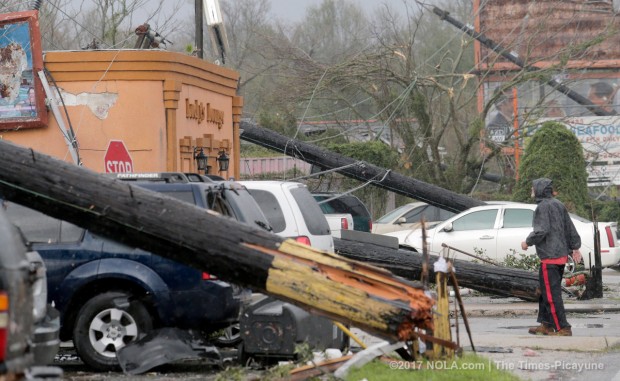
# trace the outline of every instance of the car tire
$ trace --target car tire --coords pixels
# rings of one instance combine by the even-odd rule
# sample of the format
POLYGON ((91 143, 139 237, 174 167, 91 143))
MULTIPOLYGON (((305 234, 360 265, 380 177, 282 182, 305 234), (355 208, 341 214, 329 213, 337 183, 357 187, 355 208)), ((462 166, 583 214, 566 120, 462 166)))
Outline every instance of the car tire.
POLYGON ((137 339, 153 328, 153 321, 146 307, 140 301, 132 300, 131 295, 124 292, 107 292, 95 296, 86 302, 80 310, 74 327, 73 338, 75 349, 84 363, 97 370, 103 371, 118 370, 119 364, 115 353, 128 343, 137 339))

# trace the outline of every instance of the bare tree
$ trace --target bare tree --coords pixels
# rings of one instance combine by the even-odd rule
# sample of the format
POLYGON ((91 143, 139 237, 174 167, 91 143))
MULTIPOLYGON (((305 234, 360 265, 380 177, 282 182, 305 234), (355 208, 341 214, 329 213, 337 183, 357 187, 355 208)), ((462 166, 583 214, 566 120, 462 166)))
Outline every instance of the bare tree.
MULTIPOLYGON (((279 63, 277 76, 282 86, 277 93, 281 107, 289 110, 300 120, 342 120, 353 117, 367 121, 378 120, 402 140, 398 146, 402 151, 401 161, 397 169, 428 182, 460 192, 468 193, 475 189, 482 172, 488 169, 501 172, 508 178, 514 175, 515 167, 514 157, 509 153, 516 141, 512 128, 501 141, 494 141, 485 130, 486 115, 496 115, 495 104, 504 89, 518 88, 520 97, 525 96, 518 109, 520 128, 536 125, 539 118, 549 110, 548 103, 556 92, 546 84, 545 79, 566 72, 568 62, 583 58, 594 59, 606 45, 601 45, 616 30, 611 26, 603 33, 590 37, 572 33, 561 21, 578 27, 586 12, 597 11, 578 4, 559 4, 575 10, 568 17, 559 21, 551 15, 559 3, 549 0, 525 10, 532 13, 532 19, 541 20, 526 26, 527 19, 503 32, 501 41, 509 51, 513 50, 532 67, 511 69, 508 75, 494 67, 505 62, 496 52, 488 52, 483 71, 474 65, 474 40, 453 26, 441 20, 425 2, 406 3, 406 12, 397 12, 384 4, 373 20, 367 20, 347 1, 325 0, 319 7, 310 9, 307 16, 287 40, 279 40, 273 45, 274 61, 279 63), (549 49, 550 38, 560 29, 564 32, 562 41, 549 49), (482 89, 485 93, 481 113, 478 102, 482 89)), ((475 24, 471 0, 454 1, 441 5, 466 24, 475 24)), ((495 19, 501 21, 503 6, 517 7, 508 1, 488 2, 498 9, 495 19)))
POLYGON ((136 27, 144 23, 149 23, 152 28, 165 38, 176 33, 184 26, 177 14, 184 4, 178 1, 171 7, 163 0, 152 1, 143 0, 49 0, 43 2, 40 10, 41 30, 45 49, 49 50, 95 48, 122 48, 133 47, 136 27))

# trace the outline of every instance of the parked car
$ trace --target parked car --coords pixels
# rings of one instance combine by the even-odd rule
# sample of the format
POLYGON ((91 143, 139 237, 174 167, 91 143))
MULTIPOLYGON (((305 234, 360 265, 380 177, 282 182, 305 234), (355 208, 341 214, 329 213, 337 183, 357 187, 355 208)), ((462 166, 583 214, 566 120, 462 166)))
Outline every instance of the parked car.
POLYGON ((246 187, 259 205, 270 224, 274 233, 284 237, 293 238, 302 243, 321 249, 334 252, 334 244, 328 223, 320 208, 304 184, 284 181, 241 181, 240 183, 246 187))
MULTIPOLYGON (((109 370, 118 368, 116 352, 129 342, 135 340, 153 328, 170 327, 200 331, 206 334, 227 327, 238 321, 241 305, 250 297, 250 293, 220 280, 214 275, 95 234, 89 231, 22 206, 5 202, 7 213, 41 255, 48 268, 49 301, 54 303, 60 312, 62 341, 73 340, 76 350, 85 363, 98 370, 109 370)), ((117 176, 127 181, 135 181, 135 185, 179 199, 205 209, 209 208, 231 218, 260 227, 268 227, 268 222, 246 189, 236 182, 190 182, 185 174, 122 174, 117 176)))
MULTIPOLYGON (((59 336, 60 324, 57 311, 47 304, 46 270, 42 260, 38 253, 28 248, 21 234, 9 221, 5 213, 4 208, 0 208, 0 241, 3 245, 0 249, 0 379, 17 379, 26 371, 33 376, 34 366, 43 366, 52 362, 59 348, 59 336)), ((45 367, 48 371, 39 368, 38 375, 57 376, 62 374, 62 370, 45 367)))
POLYGON ((419 228, 423 218, 427 228, 432 227, 441 221, 443 221, 455 215, 456 213, 442 209, 432 205, 422 202, 415 202, 403 205, 395 209, 374 221, 372 228, 372 233, 378 234, 382 234, 402 230, 409 230, 419 228))
MULTIPOLYGON (((309 345, 313 350, 322 351, 328 348, 338 348, 343 350, 349 345, 348 337, 327 318, 315 315, 296 306, 278 299, 262 295, 255 295, 252 302, 244 309, 240 322, 240 333, 242 340, 238 350, 238 355, 242 362, 251 357, 263 362, 278 359, 291 359, 297 356, 296 347, 302 343, 309 345)), ((305 185, 296 182, 276 181, 242 181, 260 206, 273 228, 273 233, 283 237, 294 238, 298 241, 320 249, 333 252, 334 244, 327 219, 305 185)), ((352 219, 350 215, 341 215, 332 221, 338 224, 343 224, 342 219, 348 224, 352 219)))
POLYGON ((353 217, 353 229, 356 230, 366 232, 371 232, 372 226, 372 218, 367 208, 359 198, 350 194, 328 193, 313 193, 313 197, 318 203, 324 214, 343 213, 350 213, 353 217))
MULTIPOLYGON (((530 247, 525 253, 521 248, 521 244, 532 230, 532 220, 536 204, 514 203, 497 203, 488 205, 471 208, 440 223, 426 232, 430 252, 437 255, 442 252, 442 243, 472 254, 482 254, 496 261, 502 261, 507 255, 516 253, 535 254, 535 247, 530 247)), ((600 233, 602 267, 608 267, 618 264, 620 260, 620 248, 618 244, 617 229, 617 222, 599 222, 598 226, 600 233)), ((571 213, 571 218, 582 240, 582 246, 581 250, 586 268, 590 265, 590 253, 594 254, 594 223, 571 213)), ((399 244, 420 252, 422 247, 422 238, 421 229, 410 231, 401 231, 384 234, 399 238, 399 244)), ((450 256, 465 260, 473 260, 473 258, 457 252, 451 252, 450 256)))

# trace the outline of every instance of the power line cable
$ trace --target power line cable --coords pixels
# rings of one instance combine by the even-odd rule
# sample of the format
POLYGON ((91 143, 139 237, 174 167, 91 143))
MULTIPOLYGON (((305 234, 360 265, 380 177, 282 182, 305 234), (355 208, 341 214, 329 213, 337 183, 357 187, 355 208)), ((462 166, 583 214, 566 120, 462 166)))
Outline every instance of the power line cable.
MULTIPOLYGON (((68 18, 73 22, 79 26, 94 38, 99 39, 98 35, 90 31, 90 30, 75 19, 75 17, 68 14, 62 9, 52 2, 48 2, 48 4, 49 4, 68 18)), ((109 49, 109 45, 102 41, 101 43, 105 44, 109 49)))

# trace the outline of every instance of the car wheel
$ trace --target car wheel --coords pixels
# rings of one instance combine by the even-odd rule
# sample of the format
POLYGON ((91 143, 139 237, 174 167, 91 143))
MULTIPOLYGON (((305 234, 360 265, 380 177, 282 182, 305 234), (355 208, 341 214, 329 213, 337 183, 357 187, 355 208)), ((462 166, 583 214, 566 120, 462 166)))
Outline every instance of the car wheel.
POLYGON ((214 337, 213 341, 215 345, 220 346, 237 346, 241 341, 240 331, 240 327, 239 322, 231 325, 220 331, 218 335, 214 337))
POLYGON ((74 328, 73 339, 76 350, 83 362, 95 369, 105 371, 118 369, 119 365, 116 356, 117 351, 153 328, 153 322, 147 309, 141 302, 131 299, 129 294, 122 292, 107 292, 96 296, 86 302, 79 312, 74 328))

